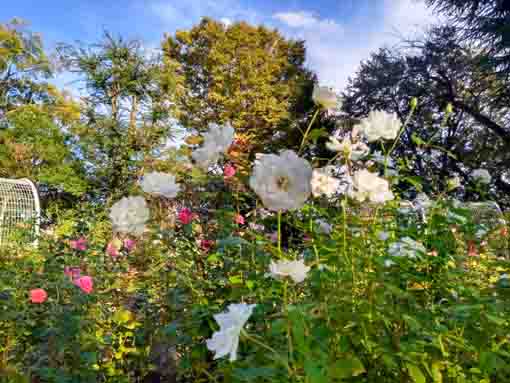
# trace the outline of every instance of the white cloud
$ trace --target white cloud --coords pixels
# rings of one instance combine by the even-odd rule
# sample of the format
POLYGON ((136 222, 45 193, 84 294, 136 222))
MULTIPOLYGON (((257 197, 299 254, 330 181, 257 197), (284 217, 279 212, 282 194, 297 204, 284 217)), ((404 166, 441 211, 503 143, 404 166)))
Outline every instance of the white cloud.
POLYGON ((346 86, 348 77, 354 75, 361 61, 368 59, 371 53, 383 46, 392 46, 398 43, 401 37, 417 34, 427 25, 437 20, 421 0, 368 0, 365 8, 362 2, 357 9, 359 13, 355 16, 341 21, 327 17, 321 17, 318 8, 278 12, 272 15, 264 13, 264 9, 254 9, 243 5, 241 0, 189 0, 183 1, 157 0, 149 5, 150 12, 157 17, 167 32, 182 28, 188 28, 197 23, 201 17, 208 16, 218 19, 228 26, 237 20, 243 20, 253 24, 264 24, 278 27, 285 36, 306 40, 308 65, 318 73, 320 83, 341 90, 346 86))
POLYGON ((224 17, 220 19, 221 22, 227 27, 228 27, 233 24, 233 22, 230 18, 224 17))
POLYGON ((242 20, 251 23, 257 23, 259 18, 257 13, 253 9, 244 7, 238 0, 201 0, 169 1, 159 0, 151 3, 149 7, 153 14, 157 16, 161 22, 165 25, 168 30, 173 30, 181 28, 187 28, 199 22, 202 17, 212 17, 218 19, 226 25, 232 24, 236 20, 242 20))
POLYGON ((286 24, 287 26, 295 28, 298 27, 304 27, 312 25, 318 22, 318 19, 310 12, 301 11, 297 12, 285 12, 277 13, 272 17, 286 24))
POLYGON ((400 37, 418 33, 427 25, 436 20, 431 11, 427 9, 424 3, 416 0, 383 0, 375 11, 377 17, 366 15, 359 18, 354 23, 351 19, 342 24, 330 19, 322 19, 309 11, 283 12, 274 14, 273 19, 278 20, 283 26, 282 30, 286 35, 306 40, 308 64, 318 73, 319 83, 341 90, 346 86, 348 77, 354 75, 361 61, 368 59, 371 53, 384 46, 392 46, 399 42, 400 37))

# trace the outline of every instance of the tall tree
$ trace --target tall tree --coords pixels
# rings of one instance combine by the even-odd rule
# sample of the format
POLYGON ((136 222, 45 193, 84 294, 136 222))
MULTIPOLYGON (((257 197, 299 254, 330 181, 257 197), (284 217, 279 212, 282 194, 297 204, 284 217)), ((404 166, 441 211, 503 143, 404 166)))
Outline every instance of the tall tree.
POLYGON ((53 75, 53 66, 45 53, 42 40, 39 35, 30 31, 27 24, 21 20, 15 19, 8 23, 0 24, 0 176, 10 178, 28 177, 37 183, 44 203, 49 198, 77 197, 86 191, 86 183, 83 181, 81 167, 68 146, 68 135, 63 131, 79 118, 79 108, 69 95, 59 91, 48 82, 53 75))
POLYGON ((58 49, 62 61, 70 71, 77 74, 85 85, 85 95, 82 99, 82 121, 71 130, 76 139, 75 143, 87 166, 89 176, 100 198, 109 198, 118 196, 126 193, 140 174, 143 166, 158 154, 158 150, 168 141, 171 127, 169 97, 173 86, 171 77, 161 70, 160 55, 151 55, 144 49, 139 41, 128 41, 105 32, 103 41, 98 44, 83 46, 62 45, 58 49))
POLYGON ((314 76, 304 67, 305 57, 304 42, 285 39, 278 31, 241 22, 228 26, 205 17, 201 22, 190 30, 176 32, 175 36, 167 36, 163 42, 166 70, 177 75, 179 82, 177 93, 178 118, 181 124, 192 132, 203 132, 211 122, 220 124, 230 122, 236 130, 236 134, 250 144, 247 151, 268 149, 272 145, 276 145, 283 140, 290 146, 298 145, 301 135, 298 128, 313 107, 311 98, 314 76))
MULTIPOLYGON (((343 109, 347 116, 355 119, 365 117, 371 109, 380 109, 397 113, 403 123, 409 114, 411 97, 419 99, 419 107, 409 122, 395 152, 395 157, 405 161, 410 168, 410 175, 424 177, 426 188, 435 185, 444 191, 448 177, 459 174, 469 184, 469 172, 479 167, 487 167, 493 174, 492 190, 495 195, 505 195, 509 185, 502 181, 502 176, 508 167, 509 157, 504 133, 486 123, 479 116, 485 116, 499 125, 509 117, 508 108, 502 108, 491 103, 491 93, 500 86, 498 78, 485 76, 477 64, 470 49, 459 43, 454 27, 434 28, 425 39, 412 45, 414 49, 394 50, 382 49, 361 65, 361 69, 350 81, 344 96, 343 109), (453 104, 453 111, 446 120, 445 112, 448 104, 453 104)), ((467 194, 466 198, 476 198, 475 194, 467 194)))
POLYGON ((427 0, 427 3, 432 6, 439 12, 449 17, 452 22, 461 30, 463 38, 469 39, 483 49, 479 52, 479 57, 483 58, 483 62, 494 68, 496 72, 502 75, 508 80, 510 77, 510 0, 427 0))

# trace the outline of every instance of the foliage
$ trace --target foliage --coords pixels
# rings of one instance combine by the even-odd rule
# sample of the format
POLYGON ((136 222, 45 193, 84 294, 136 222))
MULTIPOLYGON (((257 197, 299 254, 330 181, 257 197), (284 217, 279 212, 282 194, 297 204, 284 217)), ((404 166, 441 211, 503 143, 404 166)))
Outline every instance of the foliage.
POLYGON ((241 139, 249 142, 248 154, 255 151, 268 150, 273 146, 293 147, 301 143, 295 139, 301 136, 296 134, 302 126, 300 122, 312 109, 311 97, 314 77, 304 66, 305 50, 303 41, 286 40, 279 32, 260 26, 252 26, 244 22, 236 23, 229 26, 205 17, 199 24, 188 31, 179 31, 173 36, 168 36, 163 43, 163 49, 165 56, 165 70, 176 75, 180 86, 176 90, 176 100, 178 107, 177 117, 182 125, 192 132, 201 132, 207 129, 209 123, 221 124, 230 122, 241 139))
MULTIPOLYGON (((411 170, 408 176, 426 178, 425 191, 429 192, 432 185, 439 186, 439 191, 446 190, 448 178, 458 174, 467 183, 471 171, 480 167, 489 167, 494 175, 490 194, 506 203, 506 196, 510 186, 505 179, 509 157, 506 149, 508 136, 506 129, 499 126, 507 119, 507 107, 494 102, 494 94, 503 84, 493 77, 489 76, 478 67, 470 49, 459 42, 455 29, 448 27, 432 29, 424 40, 412 43, 413 49, 392 50, 382 49, 372 55, 370 59, 361 64, 361 68, 351 80, 344 94, 343 112, 349 117, 355 119, 366 116, 372 108, 395 112, 404 124, 409 115, 411 98, 416 97, 418 105, 407 122, 406 129, 394 153, 394 159, 406 164, 411 170)), ((469 199, 477 198, 477 193, 473 189, 462 197, 469 199)), ((408 183, 402 185, 403 190, 409 189, 412 185, 408 183)))
POLYGON ((87 90, 87 97, 83 98, 81 122, 73 126, 71 131, 76 139, 74 145, 87 165, 87 172, 99 198, 108 198, 126 193, 144 165, 151 162, 169 138, 171 124, 169 102, 169 93, 172 89, 172 80, 161 69, 161 62, 158 56, 149 57, 138 41, 127 41, 105 33, 103 42, 85 47, 76 47, 65 45, 59 46, 59 56, 68 69, 77 74, 84 83, 87 90))
POLYGON ((477 42, 483 49, 480 53, 481 64, 490 68, 503 77, 508 81, 510 73, 510 27, 508 21, 510 14, 510 3, 506 0, 427 0, 427 3, 432 6, 440 13, 446 16, 462 29, 463 37, 477 42))

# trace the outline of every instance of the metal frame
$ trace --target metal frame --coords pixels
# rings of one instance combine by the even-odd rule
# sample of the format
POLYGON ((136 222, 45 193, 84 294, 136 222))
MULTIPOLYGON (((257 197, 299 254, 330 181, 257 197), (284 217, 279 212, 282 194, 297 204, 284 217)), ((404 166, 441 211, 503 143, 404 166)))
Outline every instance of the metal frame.
POLYGON ((0 178, 0 246, 6 243, 9 235, 17 225, 24 224, 30 224, 32 233, 33 244, 37 246, 40 228, 41 215, 39 194, 34 183, 27 179, 20 179, 16 180, 10 179, 0 178))

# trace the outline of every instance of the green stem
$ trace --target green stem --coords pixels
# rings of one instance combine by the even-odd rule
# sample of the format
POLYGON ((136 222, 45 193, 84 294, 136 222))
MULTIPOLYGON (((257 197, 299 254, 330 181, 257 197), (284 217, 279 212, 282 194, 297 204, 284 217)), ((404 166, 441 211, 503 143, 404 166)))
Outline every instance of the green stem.
POLYGON ((384 173, 386 176, 388 160, 392 153, 396 147, 396 146, 407 126, 414 113, 415 109, 415 107, 411 107, 411 109, 402 127, 399 132, 390 149, 386 155, 385 160, 385 164, 384 168, 385 173, 384 173))
POLYGON ((278 210, 277 217, 277 245, 279 258, 283 257, 282 256, 281 243, 281 221, 282 211, 280 210, 278 210))
POLYGON ((288 362, 281 358, 279 353, 276 350, 262 342, 257 339, 256 338, 256 337, 249 334, 243 329, 241 331, 242 336, 246 339, 269 351, 275 355, 276 359, 280 361, 286 368, 289 374, 289 376, 293 376, 293 372, 288 363, 288 362))
POLYGON ((283 289, 284 305, 284 311, 287 321, 287 335, 288 345, 289 359, 292 363, 293 359, 293 345, 292 340, 291 327, 288 314, 288 303, 289 305, 288 298, 288 282, 287 279, 284 283, 283 289))
POLYGON ((307 128, 303 137, 300 147, 298 151, 298 154, 300 154, 306 142, 307 138, 312 126, 315 121, 318 114, 320 110, 320 108, 317 108, 314 114, 310 123, 307 128))

